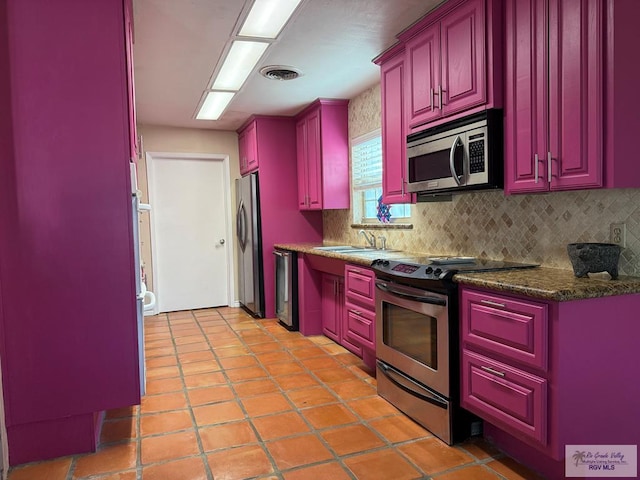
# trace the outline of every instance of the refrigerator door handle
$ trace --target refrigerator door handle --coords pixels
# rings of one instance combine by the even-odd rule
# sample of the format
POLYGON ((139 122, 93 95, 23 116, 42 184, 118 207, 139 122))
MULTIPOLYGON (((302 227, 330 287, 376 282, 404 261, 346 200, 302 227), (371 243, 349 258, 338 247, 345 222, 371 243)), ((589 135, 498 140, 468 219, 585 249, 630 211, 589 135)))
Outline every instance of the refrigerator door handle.
POLYGON ((248 222, 246 208, 244 204, 243 203, 242 210, 242 215, 243 223, 242 221, 243 229, 243 238, 242 242, 243 246, 243 251, 245 250, 248 243, 248 222))
POLYGON ((240 247, 244 253, 246 246, 246 237, 245 233, 246 227, 245 228, 246 214, 244 208, 244 202, 241 198, 237 212, 236 223, 236 232, 240 247))

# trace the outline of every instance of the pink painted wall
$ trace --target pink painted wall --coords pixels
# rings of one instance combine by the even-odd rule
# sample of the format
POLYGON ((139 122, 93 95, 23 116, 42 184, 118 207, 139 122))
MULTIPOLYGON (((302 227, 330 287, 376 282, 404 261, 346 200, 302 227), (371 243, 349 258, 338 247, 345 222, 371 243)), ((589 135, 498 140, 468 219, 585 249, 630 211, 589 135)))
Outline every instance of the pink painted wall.
POLYGON ((95 411, 139 403, 138 363, 129 168, 129 135, 122 0, 94 0, 90 2, 34 0, 4 0, 0 2, 1 35, 7 35, 0 52, 9 67, 0 73, 0 98, 4 107, 0 122, 0 231, 0 333, 0 346, 11 464, 86 450, 95 446, 85 432, 95 428, 95 411))

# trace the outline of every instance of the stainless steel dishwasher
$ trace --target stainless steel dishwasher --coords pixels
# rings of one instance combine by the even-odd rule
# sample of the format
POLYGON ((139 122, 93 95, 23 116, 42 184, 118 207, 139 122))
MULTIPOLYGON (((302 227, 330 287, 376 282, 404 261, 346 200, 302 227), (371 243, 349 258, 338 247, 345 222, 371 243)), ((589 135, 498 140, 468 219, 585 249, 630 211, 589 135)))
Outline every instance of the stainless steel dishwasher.
POLYGON ((297 256, 296 252, 278 249, 274 249, 273 253, 275 257, 275 305, 276 315, 279 320, 279 323, 289 330, 294 331, 299 331, 298 310, 297 256))

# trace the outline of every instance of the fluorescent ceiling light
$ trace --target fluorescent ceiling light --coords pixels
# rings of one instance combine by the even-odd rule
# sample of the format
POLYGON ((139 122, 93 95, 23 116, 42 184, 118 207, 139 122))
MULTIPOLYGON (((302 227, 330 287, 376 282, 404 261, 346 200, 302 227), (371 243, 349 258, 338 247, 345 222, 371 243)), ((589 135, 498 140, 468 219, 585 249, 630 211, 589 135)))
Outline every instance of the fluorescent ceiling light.
POLYGON ((240 41, 234 41, 224 62, 213 84, 212 89, 223 90, 239 90, 262 56, 269 44, 262 42, 240 41))
POLYGON ((256 0, 247 17, 239 33, 240 36, 244 36, 275 39, 301 1, 302 0, 256 0))
POLYGON ((196 117, 196 119, 203 120, 217 120, 222 114, 232 99, 235 94, 234 92, 221 92, 216 91, 208 93, 196 117))

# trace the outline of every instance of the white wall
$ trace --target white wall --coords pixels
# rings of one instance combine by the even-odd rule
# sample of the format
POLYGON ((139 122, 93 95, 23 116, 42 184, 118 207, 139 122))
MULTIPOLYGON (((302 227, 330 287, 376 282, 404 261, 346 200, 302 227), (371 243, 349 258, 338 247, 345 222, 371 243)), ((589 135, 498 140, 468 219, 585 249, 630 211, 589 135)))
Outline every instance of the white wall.
MULTIPOLYGON (((142 148, 147 152, 192 153, 223 154, 230 157, 231 205, 235 205, 235 179, 240 178, 238 152, 238 138, 236 132, 208 130, 146 125, 138 125, 138 134, 142 135, 142 148)), ((142 212, 141 217, 140 235, 142 244, 141 255, 147 277, 148 289, 153 290, 152 268, 149 215, 142 212)), ((142 192, 142 202, 148 202, 148 187, 146 169, 146 162, 143 157, 138 163, 138 178, 139 188, 142 192)), ((237 264, 236 242, 232 241, 234 252, 234 269, 237 264)), ((235 208, 232 208, 232 225, 235 225, 235 208)), ((237 271, 235 276, 237 280, 237 271)))

